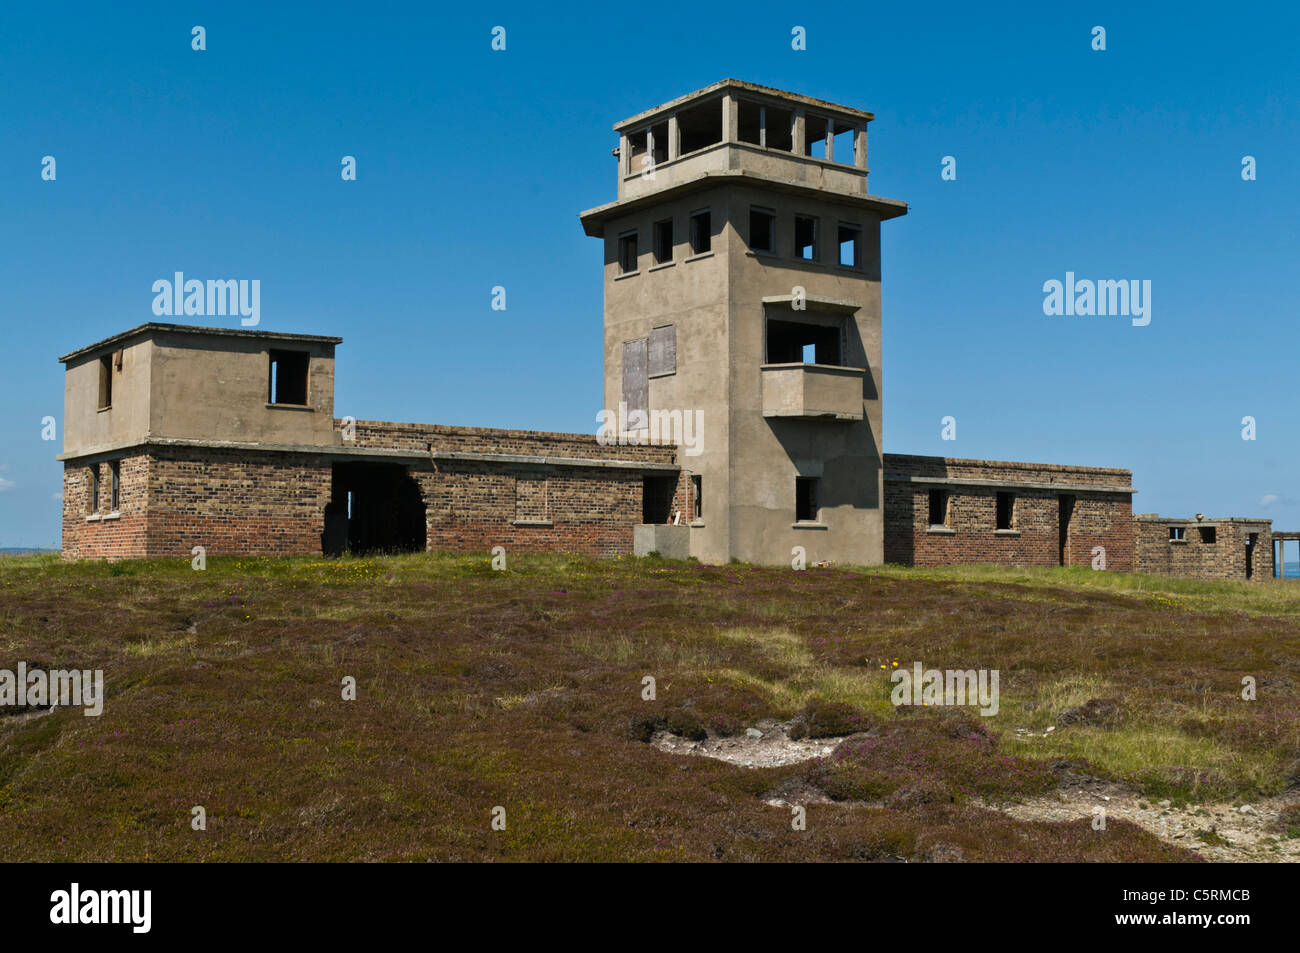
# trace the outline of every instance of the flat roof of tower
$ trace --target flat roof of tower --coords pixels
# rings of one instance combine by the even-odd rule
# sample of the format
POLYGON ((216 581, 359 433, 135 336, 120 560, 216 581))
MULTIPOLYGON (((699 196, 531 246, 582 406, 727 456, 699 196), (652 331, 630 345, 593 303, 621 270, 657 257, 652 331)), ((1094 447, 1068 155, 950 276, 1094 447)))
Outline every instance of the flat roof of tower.
POLYGON ((720 81, 644 111, 614 124, 613 130, 620 132, 661 112, 677 108, 691 101, 728 88, 737 89, 801 104, 824 111, 864 120, 868 123, 875 118, 873 113, 796 93, 731 78, 727 78, 720 81))
POLYGON ((244 329, 216 328, 155 322, 147 322, 73 351, 58 358, 59 363, 65 363, 91 352, 135 338, 156 332, 178 333, 199 336, 237 337, 290 342, 341 344, 343 339, 339 337, 244 329))

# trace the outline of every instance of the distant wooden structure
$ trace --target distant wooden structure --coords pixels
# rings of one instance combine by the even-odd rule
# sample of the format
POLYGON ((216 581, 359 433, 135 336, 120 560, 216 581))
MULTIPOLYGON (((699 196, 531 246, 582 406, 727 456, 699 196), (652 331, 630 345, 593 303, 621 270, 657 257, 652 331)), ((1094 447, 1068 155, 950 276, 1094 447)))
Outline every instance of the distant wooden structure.
POLYGON ((1285 543, 1292 540, 1297 541, 1298 554, 1300 554, 1300 531, 1283 532, 1274 530, 1272 534, 1274 549, 1274 574, 1276 578, 1286 578, 1284 557, 1285 549, 1285 543))

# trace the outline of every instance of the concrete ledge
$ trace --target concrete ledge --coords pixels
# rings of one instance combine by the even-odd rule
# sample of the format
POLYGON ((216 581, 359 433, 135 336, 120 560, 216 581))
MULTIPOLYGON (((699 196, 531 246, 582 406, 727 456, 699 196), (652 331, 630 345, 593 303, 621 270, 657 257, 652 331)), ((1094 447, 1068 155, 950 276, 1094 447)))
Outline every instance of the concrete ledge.
POLYGON ((676 472, 680 470, 679 465, 647 461, 643 462, 630 460, 486 453, 465 451, 442 451, 434 449, 430 454, 434 460, 454 460, 476 462, 487 462, 545 466, 603 468, 676 472))
POLYGON ((1139 491, 1130 487, 1107 485, 1066 483, 1067 482, 1050 483, 1010 480, 914 476, 895 472, 884 472, 884 480, 892 482, 902 482, 936 486, 945 486, 949 485, 962 486, 1070 491, 1121 494, 1134 494, 1139 491))
POLYGON ((84 460, 90 463, 92 459, 123 455, 124 451, 140 448, 163 447, 311 454, 342 458, 382 458, 417 461, 429 458, 427 451, 360 447, 341 445, 307 445, 151 437, 143 439, 93 447, 73 453, 63 453, 56 456, 59 461, 84 460))

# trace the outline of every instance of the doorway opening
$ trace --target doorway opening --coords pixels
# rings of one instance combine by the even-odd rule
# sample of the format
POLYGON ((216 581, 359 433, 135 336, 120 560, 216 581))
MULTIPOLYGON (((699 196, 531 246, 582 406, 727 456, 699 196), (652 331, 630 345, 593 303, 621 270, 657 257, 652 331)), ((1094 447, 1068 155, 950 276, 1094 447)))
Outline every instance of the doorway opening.
POLYGON ((1248 533, 1245 550, 1245 574, 1247 580, 1252 579, 1254 570, 1253 563, 1253 553, 1258 540, 1258 533, 1248 533))
POLYGON ((420 488, 406 466, 398 463, 335 463, 332 472, 331 502, 326 507, 322 551, 328 555, 423 551, 426 547, 426 511, 420 488))
POLYGON ((1062 566, 1068 565, 1071 557, 1070 548, 1070 526, 1076 497, 1062 494, 1059 498, 1058 539, 1058 564, 1062 566))

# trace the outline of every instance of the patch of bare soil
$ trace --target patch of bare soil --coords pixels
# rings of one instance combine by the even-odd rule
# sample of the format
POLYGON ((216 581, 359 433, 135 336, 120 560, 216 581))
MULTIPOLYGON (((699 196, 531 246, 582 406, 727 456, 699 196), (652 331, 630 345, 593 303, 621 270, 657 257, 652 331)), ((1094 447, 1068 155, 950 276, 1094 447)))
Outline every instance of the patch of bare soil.
MULTIPOLYGON (((1095 807, 1103 807, 1109 820, 1124 818, 1172 844, 1193 850, 1212 862, 1300 862, 1300 838, 1287 838, 1281 811, 1295 796, 1279 796, 1247 805, 1210 804, 1175 807, 1168 801, 1153 802, 1118 783, 1071 773, 1056 791, 1018 803, 975 802, 978 806, 1026 821, 1067 821, 1093 817, 1095 807)), ((844 737, 792 740, 788 733, 792 723, 764 719, 741 735, 693 741, 662 730, 651 738, 651 746, 670 754, 707 757, 746 767, 759 768, 783 766, 830 755, 844 737)), ((768 794, 764 802, 776 806, 833 802, 815 787, 792 777, 768 794)), ((881 806, 874 803, 850 802, 840 806, 881 806)))
POLYGON ((656 732, 650 742, 651 746, 666 753, 708 757, 746 767, 759 768, 776 767, 828 756, 844 738, 839 737, 791 739, 788 733, 793 723, 764 719, 742 734, 730 737, 709 737, 700 741, 694 741, 663 731, 656 732))

